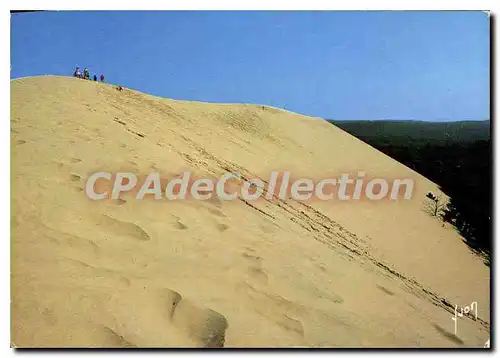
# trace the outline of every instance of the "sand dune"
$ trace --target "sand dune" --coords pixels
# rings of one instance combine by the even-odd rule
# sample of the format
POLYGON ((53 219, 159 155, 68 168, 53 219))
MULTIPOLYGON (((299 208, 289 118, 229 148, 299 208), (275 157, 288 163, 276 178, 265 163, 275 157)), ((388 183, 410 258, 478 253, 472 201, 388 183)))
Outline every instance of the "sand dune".
POLYGON ((12 312, 11 341, 17 347, 177 347, 181 346, 208 347, 469 347, 483 346, 489 336, 490 308, 490 270, 464 244, 459 235, 426 212, 426 192, 439 192, 435 184, 323 120, 260 105, 212 104, 162 99, 127 89, 120 93, 110 85, 63 77, 43 76, 11 81, 12 214, 11 223, 12 312), (84 194, 85 181, 91 173, 102 170, 110 172, 125 170, 146 175, 153 169, 169 176, 188 170, 201 176, 219 176, 229 171, 239 171, 246 177, 267 178, 272 170, 287 170, 316 179, 362 169, 371 176, 415 178, 416 184, 413 200, 396 202, 336 201, 305 203, 293 200, 261 200, 251 204, 240 201, 138 201, 126 196, 121 200, 90 201, 84 194), (461 317, 454 335, 454 307, 477 302, 478 318, 461 317))

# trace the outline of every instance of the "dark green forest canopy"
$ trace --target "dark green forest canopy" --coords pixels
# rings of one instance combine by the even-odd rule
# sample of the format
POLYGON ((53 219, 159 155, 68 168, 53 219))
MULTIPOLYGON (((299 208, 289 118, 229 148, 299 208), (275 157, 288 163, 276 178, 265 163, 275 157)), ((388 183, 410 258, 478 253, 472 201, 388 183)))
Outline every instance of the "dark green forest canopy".
POLYGON ((387 121, 383 120, 379 121, 343 121, 327 120, 330 122, 349 133, 361 139, 372 140, 378 143, 385 143, 393 145, 402 145, 410 143, 418 146, 428 144, 465 143, 481 140, 490 140, 490 121, 469 121, 447 122, 402 121, 387 121))

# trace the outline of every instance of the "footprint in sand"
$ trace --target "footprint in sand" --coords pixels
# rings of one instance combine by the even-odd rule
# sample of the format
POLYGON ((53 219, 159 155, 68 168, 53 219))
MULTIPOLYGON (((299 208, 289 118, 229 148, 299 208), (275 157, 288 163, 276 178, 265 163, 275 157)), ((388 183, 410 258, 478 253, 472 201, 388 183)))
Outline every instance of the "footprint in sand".
POLYGON ((142 241, 148 241, 152 239, 150 237, 142 228, 135 224, 118 220, 104 214, 101 214, 97 219, 97 225, 102 227, 103 232, 109 232, 121 237, 126 238, 142 241))
POLYGON ((61 248, 69 248, 78 250, 80 252, 88 253, 96 256, 100 254, 100 246, 95 242, 76 235, 75 235, 61 231, 55 231, 51 229, 47 228, 49 235, 49 237, 53 237, 53 243, 61 248))
POLYGON ((251 280, 257 283, 264 285, 268 285, 268 276, 262 268, 262 258, 258 256, 244 252, 242 255, 248 262, 248 274, 251 280))
MULTIPOLYGON (((241 255, 248 260, 254 264, 252 265, 260 265, 262 258, 258 256, 245 252, 241 255)), ((254 252, 253 249, 252 252, 254 252)))
POLYGON ((254 305, 256 312, 264 316, 291 334, 297 337, 298 341, 302 344, 305 335, 303 325, 298 317, 302 316, 302 309, 300 305, 286 299, 281 295, 270 292, 266 289, 259 289, 253 285, 249 284, 248 282, 244 282, 243 287, 245 288, 252 299, 260 304, 254 305), (292 318, 292 316, 296 317, 298 318, 292 318))
POLYGON ((174 225, 174 227, 178 229, 185 230, 189 227, 188 226, 179 221, 177 221, 174 225))
POLYGON ((52 309, 48 307, 43 310, 42 315, 43 318, 46 323, 51 326, 55 326, 57 323, 57 318, 54 313, 53 309, 52 309))
POLYGON ((158 289, 146 286, 127 289, 115 294, 109 302, 109 311, 111 316, 106 327, 120 340, 122 344, 126 342, 130 345, 145 347, 169 347, 175 342, 181 346, 191 346, 207 348, 223 348, 225 341, 225 333, 229 325, 227 319, 221 314, 208 308, 201 307, 184 298, 177 292, 166 288, 158 289), (157 327, 163 327, 159 331, 157 327))
POLYGON ((462 340, 454 334, 447 331, 440 326, 434 323, 432 325, 442 336, 451 341, 459 345, 463 345, 464 344, 463 340, 462 340))
POLYGON ((304 338, 304 331, 303 326, 301 321, 290 317, 285 313, 282 316, 275 320, 276 323, 287 330, 299 335, 299 337, 304 338))
POLYGON ((116 204, 119 205, 124 205, 126 202, 126 200, 119 198, 116 200, 116 204))
POLYGON ((220 211, 220 209, 210 208, 208 210, 212 215, 225 218, 226 216, 225 214, 220 211))
POLYGON ((268 223, 270 224, 260 224, 259 226, 261 230, 265 233, 270 234, 276 233, 279 229, 279 226, 273 222, 268 223))
POLYGON ((268 284, 268 276, 261 267, 249 267, 248 271, 251 279, 261 284, 266 285, 268 284))
POLYGON ((138 347, 128 341, 123 337, 117 333, 112 329, 104 325, 103 330, 103 334, 107 339, 110 343, 109 342, 110 347, 123 348, 133 348, 138 347))
MULTIPOLYGON (((222 201, 214 195, 211 195, 213 196, 209 199, 205 201, 205 202, 214 206, 220 210, 220 209, 222 206, 222 201)), ((215 212, 211 212, 214 213, 215 215, 215 212)), ((217 210, 216 208, 215 210, 217 210)))
POLYGON ((219 223, 217 226, 218 230, 221 232, 223 232, 229 229, 229 226, 227 224, 219 223))
POLYGON ((390 296, 396 295, 393 293, 395 292, 393 292, 382 286, 381 285, 377 285, 378 290, 379 289, 386 294, 390 296))
POLYGON ((174 219, 175 220, 172 225, 173 228, 181 230, 185 230, 188 229, 188 226, 181 222, 181 218, 175 215, 171 215, 174 219))

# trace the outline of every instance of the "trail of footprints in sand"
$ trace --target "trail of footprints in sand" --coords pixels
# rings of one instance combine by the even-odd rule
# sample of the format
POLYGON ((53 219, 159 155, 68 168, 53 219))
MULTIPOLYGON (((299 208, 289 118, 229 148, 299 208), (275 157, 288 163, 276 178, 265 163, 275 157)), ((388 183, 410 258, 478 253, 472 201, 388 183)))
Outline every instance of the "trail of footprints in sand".
MULTIPOLYGON (((146 286, 138 287, 129 279, 121 275, 116 276, 122 283, 121 288, 106 305, 107 318, 96 319, 105 321, 99 324, 113 346, 126 347, 164 347, 171 346, 173 341, 184 342, 183 346, 192 346, 212 348, 219 348, 224 346, 225 340, 225 333, 229 325, 227 319, 221 314, 208 308, 200 307, 185 299, 177 292, 168 288, 158 289, 151 289, 146 286), (173 336, 177 336, 177 340, 172 340, 173 336)), ((106 236, 110 234, 121 238, 134 240, 146 243, 151 240, 150 235, 138 225, 133 223, 119 220, 106 214, 94 214, 94 224, 100 227, 100 231, 106 236)), ((99 275, 113 276, 113 270, 91 265, 83 261, 67 259, 72 262, 99 275)), ((82 239, 69 234, 62 233, 64 237, 54 241, 59 245, 63 243, 73 246, 82 242, 82 239)), ((81 175, 72 172, 69 176, 69 181, 74 183, 81 182, 81 175)), ((99 247, 95 242, 86 242, 94 255, 98 255, 99 247)), ((178 218, 173 228, 185 230, 189 227, 178 218)), ((225 217, 223 213, 216 209, 210 210, 214 216, 225 217)), ((225 231, 230 227, 226 224, 218 223, 219 231, 225 231)), ((73 157, 71 163, 77 163, 82 160, 73 157)), ((117 204, 122 205, 127 201, 120 199, 117 204)), ((58 163, 60 166, 70 163, 58 163)))
POLYGON ((260 257, 255 255, 252 249, 246 249, 248 250, 241 255, 247 260, 248 264, 248 275, 251 281, 263 285, 268 285, 268 276, 262 267, 262 263, 263 259, 260 257))
MULTIPOLYGON (((88 271, 88 276, 105 277, 120 280, 122 284, 115 286, 115 290, 110 297, 102 296, 87 296, 82 299, 95 309, 100 305, 104 305, 101 312, 96 312, 92 320, 96 324, 101 327, 111 345, 118 347, 168 347, 175 343, 184 346, 191 346, 213 348, 220 348, 224 346, 226 330, 229 326, 227 319, 220 313, 205 307, 201 307, 182 297, 180 293, 168 288, 152 288, 137 281, 132 281, 113 270, 94 265, 75 259, 67 258, 67 260, 88 271)), ((74 248, 87 249, 92 255, 99 255, 99 246, 95 243, 73 235, 56 230, 44 225, 48 237, 57 245, 67 245, 74 248)), ((133 237, 144 241, 146 233, 136 225, 119 221, 102 214, 97 225, 102 225, 106 232, 133 237)))
MULTIPOLYGON (((167 333, 170 326, 186 338, 186 345, 194 344, 199 347, 219 348, 224 346, 225 338, 225 332, 228 327, 228 320, 221 314, 208 308, 199 307, 188 300, 183 298, 179 293, 167 288, 159 290, 150 289, 146 286, 135 290, 128 279, 129 290, 116 295, 113 306, 118 307, 118 311, 115 315, 113 322, 117 322, 117 327, 105 327, 111 332, 115 334, 119 343, 125 346, 157 347, 168 346, 171 338, 167 333), (165 327, 165 332, 154 330, 150 332, 144 330, 144 327, 165 327), (144 312, 144 304, 152 307, 144 312), (138 307, 136 316, 132 311, 138 307), (130 306, 130 310, 125 308, 130 306)), ((151 241, 150 235, 137 224, 122 221, 105 214, 96 217, 96 225, 102 226, 102 232, 110 232, 115 235, 144 242, 151 241)), ((181 218, 173 216, 175 220, 174 229, 185 230, 189 227, 182 222, 181 218)), ((221 217, 225 216, 221 211, 213 209, 211 214, 221 217)), ((227 229, 225 224, 219 224, 219 229, 223 231, 227 229)))
POLYGON ((302 323, 299 319, 293 318, 290 316, 299 316, 299 306, 287 300, 280 296, 266 292, 266 287, 268 284, 268 276, 263 267, 263 258, 257 255, 254 249, 250 248, 246 248, 242 255, 247 262, 247 270, 248 282, 244 281, 242 286, 253 300, 261 302, 264 301, 264 304, 257 304, 253 306, 257 313, 270 320, 290 333, 295 336, 298 341, 305 344, 305 340, 304 329, 302 323))
MULTIPOLYGON (((266 305, 257 305, 256 311, 296 336, 300 340, 304 340, 304 329, 300 320, 291 317, 300 316, 301 312, 294 304, 279 296, 271 294, 257 288, 262 288, 268 285, 269 278, 263 266, 263 259, 255 253, 254 249, 249 248, 241 254, 248 264, 247 271, 248 282, 244 280, 244 285, 253 299, 266 301, 266 305), (261 307, 267 307, 264 311, 261 307)), ((224 343, 224 333, 228 325, 226 318, 219 313, 209 310, 204 311, 184 300, 180 310, 176 308, 181 300, 180 294, 172 291, 166 296, 174 298, 165 300, 167 305, 172 304, 172 312, 168 324, 173 324, 182 328, 187 336, 199 346, 214 347, 222 347, 224 343), (206 318, 198 318, 201 311, 205 312, 206 318), (183 316, 194 316, 184 321, 179 317, 183 316), (178 319, 174 320, 173 311, 177 311, 178 319)), ((133 223, 124 222, 107 215, 103 214, 96 218, 96 224, 102 226, 104 230, 110 231, 121 237, 146 242, 151 240, 150 236, 139 226, 133 223)), ((325 219, 324 215, 305 205, 301 210, 290 206, 285 203, 281 203, 280 207, 292 215, 291 221, 299 220, 301 226, 304 219, 308 223, 306 228, 314 232, 317 228, 314 217, 319 215, 320 222, 329 223, 320 225, 321 230, 331 231, 330 225, 335 223, 325 219)), ((221 233, 228 230, 230 226, 218 220, 226 217, 222 212, 219 203, 210 203, 216 206, 208 209, 211 215, 218 218, 214 221, 217 228, 221 233)), ((137 333, 132 334, 131 339, 107 327, 110 331, 117 335, 117 341, 123 346, 144 345, 143 338, 136 337, 137 333)), ((188 230, 188 225, 180 218, 174 216, 175 220, 171 228, 178 230, 188 230)), ((356 246, 353 241, 349 240, 349 244, 345 246, 346 242, 341 246, 358 255, 365 251, 356 246), (354 244, 355 249, 350 245, 354 244)), ((343 299, 336 295, 332 296, 324 293, 317 293, 325 298, 336 303, 341 303, 343 299)), ((79 174, 71 173, 69 177, 70 182, 80 183, 82 178, 79 174)), ((395 294, 383 286, 376 286, 390 297, 395 294)), ((82 161, 78 158, 71 158, 69 163, 74 164, 82 161)), ((119 199, 114 202, 121 206, 127 202, 123 199, 119 199)), ((271 231, 276 228, 261 227, 264 232, 271 231)), ((153 346, 167 343, 150 342, 153 346)), ((83 191, 83 187, 77 187, 76 191, 83 191)), ((127 278, 127 286, 130 286, 130 282, 127 278)), ((342 239, 346 239, 344 231, 342 239)), ((341 227, 335 229, 343 231, 341 227)), ((328 240, 328 241, 329 246, 333 243, 328 240)), ((349 236, 355 236, 348 232, 349 236)))
MULTIPOLYGON (((120 298, 115 303, 115 307, 125 307, 142 302, 151 302, 157 300, 163 300, 162 306, 171 308, 168 314, 158 315, 159 311, 150 317, 142 310, 140 316, 133 316, 133 322, 151 320, 143 325, 149 326, 154 317, 164 317, 166 322, 160 323, 166 326, 171 325, 183 332, 190 341, 201 347, 223 347, 225 332, 228 326, 226 318, 219 313, 205 308, 200 308, 183 299, 179 293, 166 288, 154 297, 142 297, 147 291, 149 296, 155 295, 144 287, 143 292, 139 293, 131 288, 131 280, 121 276, 125 288, 129 288, 130 292, 120 294, 120 298)), ((257 255, 252 248, 248 248, 241 255, 247 263, 247 281, 243 285, 252 299, 258 301, 265 301, 264 305, 255 305, 255 311, 284 329, 305 344, 305 337, 303 323, 295 317, 302 315, 300 306, 278 295, 266 292, 265 288, 268 284, 269 278, 263 266, 263 258, 257 255)), ((114 339, 117 345, 130 347, 137 346, 163 346, 168 345, 167 338, 159 335, 157 331, 146 334, 134 328, 130 321, 130 311, 121 315, 120 310, 113 319, 117 326, 108 325, 104 327, 110 335, 114 335, 114 339)), ((105 214, 95 215, 95 224, 102 227, 101 232, 107 232, 125 239, 130 239, 145 242, 151 241, 150 235, 137 224, 122 221, 105 214)), ((219 221, 227 217, 220 209, 220 203, 210 203, 215 206, 208 209, 209 213, 216 218, 215 224, 220 233, 229 229, 229 225, 219 221)), ((171 228, 178 230, 188 230, 188 225, 179 217, 173 215, 174 221, 171 228)), ((77 173, 71 173, 69 178, 71 182, 80 182, 82 178, 77 173)), ((123 199, 114 201, 121 206, 127 202, 123 199)), ((71 163, 79 163, 80 159, 72 158, 71 163)), ((275 228, 260 227, 266 232, 275 228)), ((138 328, 143 324, 136 324, 138 328)))
MULTIPOLYGON (((397 272, 391 269, 369 254, 369 245, 356 235, 350 232, 317 210, 301 202, 272 201, 267 204, 275 205, 285 212, 289 219, 313 234, 315 239, 336 250, 342 248, 348 251, 340 253, 348 256, 351 260, 359 256, 367 257, 372 263, 399 278, 406 284, 411 286, 410 292, 416 291, 425 293, 425 297, 432 303, 448 311, 451 306, 447 300, 424 288, 418 283, 408 279, 397 272)), ((195 143, 190 141, 193 146, 198 152, 197 161, 193 161, 189 156, 184 155, 191 164, 210 168, 209 162, 228 172, 240 171, 246 177, 257 177, 237 165, 214 156, 195 143)), ((249 266, 249 277, 255 282, 267 282, 267 276, 261 267, 261 260, 252 254, 245 253, 246 258, 252 262, 249 266)), ((377 288, 389 296, 396 295, 392 291, 382 286, 377 288)), ((340 297, 326 297, 334 302, 340 303, 344 300, 340 297)), ((265 215, 269 215, 265 210, 251 206, 256 210, 265 215)), ((485 322, 478 319, 484 327, 490 326, 485 322)), ((266 227, 260 227, 265 231, 270 229, 266 227)), ((217 173, 212 169, 213 174, 217 173)))
MULTIPOLYGON (((228 328, 228 321, 223 315, 210 309, 193 304, 190 300, 182 298, 181 294, 168 288, 155 289, 140 285, 120 275, 120 280, 124 283, 107 304, 107 310, 111 316, 101 324, 112 339, 118 346, 129 347, 137 346, 144 347, 163 347, 172 345, 172 336, 176 336, 185 346, 194 345, 198 347, 219 348, 224 346, 226 329, 228 328)), ((145 243, 151 240, 150 235, 139 226, 133 223, 121 221, 105 214, 94 215, 95 224, 101 227, 100 231, 107 234, 140 241, 145 243)), ((102 271, 105 269, 74 261, 90 269, 102 271)))

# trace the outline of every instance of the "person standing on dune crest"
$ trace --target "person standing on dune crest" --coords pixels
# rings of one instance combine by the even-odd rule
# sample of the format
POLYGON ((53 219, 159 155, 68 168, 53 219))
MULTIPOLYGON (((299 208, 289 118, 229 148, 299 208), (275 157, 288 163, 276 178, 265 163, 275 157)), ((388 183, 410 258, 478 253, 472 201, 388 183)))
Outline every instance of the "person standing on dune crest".
POLYGON ((76 67, 75 71, 74 72, 74 77, 80 78, 81 77, 81 73, 79 67, 76 67))
POLYGON ((104 74, 101 74, 100 79, 101 82, 104 82, 104 74))

